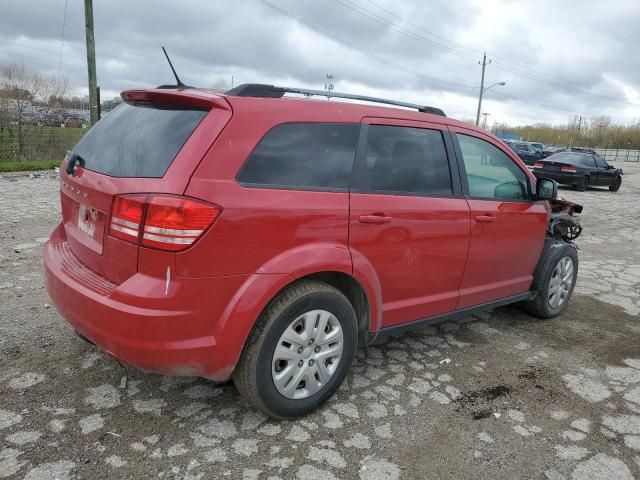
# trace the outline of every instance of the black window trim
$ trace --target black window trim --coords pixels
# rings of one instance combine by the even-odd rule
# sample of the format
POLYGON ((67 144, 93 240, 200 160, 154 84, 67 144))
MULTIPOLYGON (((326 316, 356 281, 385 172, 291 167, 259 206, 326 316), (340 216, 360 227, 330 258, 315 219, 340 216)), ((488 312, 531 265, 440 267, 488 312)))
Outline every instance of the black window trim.
POLYGON ((244 188, 276 190, 311 191, 334 193, 348 193, 350 189, 352 175, 357 156, 361 133, 362 133, 362 126, 360 122, 339 122, 317 121, 286 121, 272 125, 258 140, 244 160, 241 166, 238 170, 234 178, 235 182, 244 188), (291 124, 316 124, 339 125, 354 125, 358 126, 358 137, 352 163, 352 171, 348 176, 348 183, 347 187, 302 186, 258 183, 240 181, 239 179, 249 160, 255 151, 267 135, 273 130, 281 126, 291 124))
POLYGON ((531 204, 536 203, 533 193, 534 189, 533 181, 518 163, 513 160, 512 156, 507 153, 504 149, 497 145, 478 135, 473 131, 458 132, 450 130, 450 134, 454 148, 456 158, 459 171, 463 194, 464 198, 475 200, 482 200, 515 203, 527 203, 531 204), (493 197, 484 197, 474 196, 469 193, 468 179, 461 149, 457 135, 464 135, 484 141, 495 147, 509 158, 523 173, 528 181, 527 184, 528 198, 519 200, 513 199, 505 199, 493 197))
POLYGON ((349 184, 351 193, 397 196, 434 198, 463 198, 459 175, 454 156, 454 148, 446 125, 442 125, 440 129, 430 125, 420 125, 418 122, 410 121, 410 124, 402 125, 387 123, 382 119, 376 119, 371 123, 363 121, 361 125, 360 134, 356 152, 356 158, 353 166, 352 173, 349 184), (434 194, 411 192, 383 190, 376 190, 365 188, 353 188, 354 178, 362 163, 366 161, 365 155, 368 130, 371 125, 376 126, 398 127, 437 131, 441 134, 445 149, 449 171, 452 189, 452 193, 448 194, 434 194))

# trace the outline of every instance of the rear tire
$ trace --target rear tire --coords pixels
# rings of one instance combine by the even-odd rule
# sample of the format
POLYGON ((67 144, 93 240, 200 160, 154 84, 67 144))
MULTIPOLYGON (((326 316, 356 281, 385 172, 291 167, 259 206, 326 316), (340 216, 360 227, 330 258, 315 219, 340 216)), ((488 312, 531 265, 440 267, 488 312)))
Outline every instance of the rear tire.
POLYGON ((587 190, 589 186, 589 177, 587 176, 586 175, 583 179, 582 183, 578 185, 576 185, 576 189, 581 192, 583 192, 587 190))
POLYGON ((614 180, 613 184, 609 186, 609 190, 613 192, 617 192, 620 189, 622 180, 620 176, 617 176, 614 180))
POLYGON ((548 243, 544 250, 535 273, 532 288, 538 294, 531 300, 523 303, 523 310, 529 314, 542 319, 554 318, 562 313, 568 305, 575 286, 578 270, 578 257, 575 247, 563 241, 553 241, 548 243))
POLYGON ((304 416, 317 408, 332 396, 342 383, 351 367, 357 346, 357 318, 351 303, 339 290, 322 282, 303 280, 288 287, 274 299, 261 315, 249 338, 233 376, 235 386, 245 400, 271 417, 283 419, 304 416))

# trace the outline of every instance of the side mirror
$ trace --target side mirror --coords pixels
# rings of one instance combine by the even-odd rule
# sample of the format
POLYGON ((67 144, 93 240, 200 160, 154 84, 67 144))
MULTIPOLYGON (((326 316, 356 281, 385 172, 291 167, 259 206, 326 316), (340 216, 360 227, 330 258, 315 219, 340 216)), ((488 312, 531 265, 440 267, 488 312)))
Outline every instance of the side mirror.
POLYGON ((554 200, 557 196, 557 182, 553 180, 545 178, 538 178, 536 182, 536 195, 537 199, 544 200, 554 200))

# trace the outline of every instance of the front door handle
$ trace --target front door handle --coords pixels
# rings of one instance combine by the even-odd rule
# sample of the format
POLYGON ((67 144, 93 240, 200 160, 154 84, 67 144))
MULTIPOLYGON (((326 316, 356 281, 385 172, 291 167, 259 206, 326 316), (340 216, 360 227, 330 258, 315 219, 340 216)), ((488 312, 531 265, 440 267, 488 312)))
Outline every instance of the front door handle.
POLYGON ((476 222, 483 223, 492 223, 497 221, 497 217, 490 215, 476 215, 475 218, 476 222))
POLYGON ((366 224, 382 224, 387 223, 391 221, 392 217, 381 214, 372 214, 368 215, 362 215, 358 217, 358 222, 366 224))

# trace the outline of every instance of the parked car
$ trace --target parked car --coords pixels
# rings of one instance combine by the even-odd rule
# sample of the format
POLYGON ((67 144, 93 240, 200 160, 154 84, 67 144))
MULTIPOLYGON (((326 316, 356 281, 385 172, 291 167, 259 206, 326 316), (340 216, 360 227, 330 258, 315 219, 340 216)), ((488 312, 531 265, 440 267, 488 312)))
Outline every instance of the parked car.
POLYGON ((66 119, 64 123, 66 128, 80 128, 82 127, 84 122, 83 121, 79 116, 75 115, 71 115, 66 118, 66 119))
POLYGON ((21 124, 33 125, 37 124, 37 112, 30 110, 22 112, 20 120, 21 119, 21 124))
POLYGON ((56 113, 49 112, 42 115, 40 119, 41 123, 46 126, 51 126, 60 127, 65 121, 63 115, 56 113))
POLYGON ((543 143, 537 142, 526 142, 532 147, 539 152, 542 153, 546 147, 543 143))
MULTIPOLYGON (((390 335, 518 301, 528 313, 544 319, 562 314, 572 294, 578 269, 577 249, 570 243, 578 229, 571 216, 582 208, 556 198, 556 182, 535 178, 519 158, 492 134, 447 117, 437 108, 414 105, 415 110, 283 96, 288 92, 316 95, 322 92, 249 84, 219 94, 208 90, 165 88, 122 92, 124 103, 99 121, 70 152, 60 167, 62 219, 43 249, 46 287, 56 307, 80 335, 122 362, 149 371, 175 375, 197 375, 217 381, 233 380, 241 394, 252 404, 275 418, 297 417, 309 413, 333 395, 348 374, 357 346, 367 347, 390 335)), ((354 97, 333 92, 332 98, 354 97)))
POLYGON ((534 165, 534 175, 539 178, 550 178, 561 184, 571 185, 584 192, 589 186, 608 186, 611 191, 616 192, 621 187, 623 171, 608 164, 599 154, 572 152, 561 152, 539 161, 534 165))
POLYGON ((559 152, 560 151, 564 149, 561 147, 559 147, 547 146, 543 151, 543 158, 549 157, 549 156, 559 152))
POLYGON ((539 151, 529 144, 525 142, 515 142, 511 141, 508 144, 515 153, 522 159, 525 164, 530 165, 534 165, 537 160, 543 158, 542 152, 539 151))

